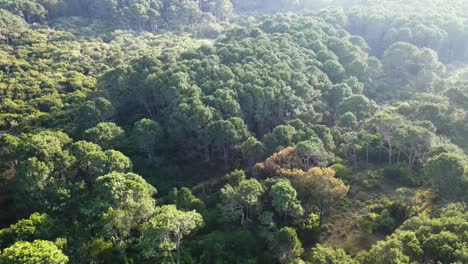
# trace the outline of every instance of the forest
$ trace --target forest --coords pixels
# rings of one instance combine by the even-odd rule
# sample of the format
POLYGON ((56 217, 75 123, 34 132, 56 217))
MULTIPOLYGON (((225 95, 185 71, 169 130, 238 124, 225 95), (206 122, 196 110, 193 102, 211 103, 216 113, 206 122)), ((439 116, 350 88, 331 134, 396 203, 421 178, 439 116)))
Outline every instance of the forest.
POLYGON ((136 264, 140 263, 191 264, 468 264, 468 5, 468 0, 37 0, 0 0, 0 264, 136 264))

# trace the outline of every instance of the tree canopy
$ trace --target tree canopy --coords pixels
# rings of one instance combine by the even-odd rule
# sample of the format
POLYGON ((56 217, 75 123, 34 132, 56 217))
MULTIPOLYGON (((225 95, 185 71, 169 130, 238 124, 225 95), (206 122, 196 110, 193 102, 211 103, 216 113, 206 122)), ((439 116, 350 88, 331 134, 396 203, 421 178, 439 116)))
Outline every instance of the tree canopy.
POLYGON ((466 0, 364 0, 35 0, 0 0, 0 263, 199 263, 214 264, 351 263, 467 263, 468 141, 468 5, 466 0))

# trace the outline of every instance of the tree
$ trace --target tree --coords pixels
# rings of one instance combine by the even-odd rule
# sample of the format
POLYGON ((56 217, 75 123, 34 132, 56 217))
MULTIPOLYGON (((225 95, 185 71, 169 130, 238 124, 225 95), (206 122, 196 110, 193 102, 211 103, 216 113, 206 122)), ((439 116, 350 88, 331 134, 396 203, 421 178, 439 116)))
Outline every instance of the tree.
POLYGON ((320 225, 319 227, 320 222, 319 215, 318 215, 314 213, 310 213, 304 218, 300 221, 299 220, 298 230, 298 234, 301 241, 306 246, 315 244, 318 240, 320 233, 320 225))
POLYGON ((155 153, 155 149, 158 143, 160 143, 162 135, 162 129, 157 122, 150 119, 146 119, 144 118, 137 122, 134 126, 132 132, 132 137, 136 143, 136 144, 140 150, 144 151, 147 155, 148 160, 153 160, 155 153))
POLYGON ((84 134, 85 139, 91 142, 93 142, 99 145, 106 150, 111 149, 118 145, 123 138, 125 133, 125 131, 116 124, 111 122, 101 122, 94 127, 86 130, 84 134))
POLYGON ((145 249, 145 253, 147 257, 153 256, 157 253, 156 249, 160 250, 169 256, 171 263, 180 263, 181 242, 183 238, 199 228, 203 226, 203 219, 201 215, 194 211, 189 211, 185 212, 177 210, 176 205, 166 205, 155 209, 154 216, 143 225, 142 236, 140 239, 140 245, 145 249), (171 252, 175 250, 176 252, 176 259, 174 259, 171 252))
POLYGON ((28 23, 41 22, 46 16, 47 12, 43 6, 33 1, 23 0, 18 1, 8 1, 0 3, 0 7, 20 16, 28 23))
POLYGON ((350 162, 353 166, 357 165, 358 159, 360 152, 363 148, 364 143, 361 137, 362 136, 355 132, 349 132, 342 135, 342 142, 339 146, 339 150, 340 152, 346 160, 350 162))
POLYGON ((200 255, 199 263, 235 263, 240 260, 249 263, 255 263, 257 255, 256 248, 258 246, 258 242, 253 232, 247 229, 240 229, 226 232, 215 231, 203 236, 197 241, 202 249, 202 253, 200 255))
POLYGON ((326 166, 331 155, 325 150, 323 144, 321 140, 317 138, 313 138, 313 139, 305 141, 299 142, 296 147, 297 153, 301 158, 304 165, 303 170, 307 171, 310 167, 321 166, 326 166))
POLYGON ((75 142, 70 146, 69 151, 72 156, 76 158, 76 159, 75 163, 77 167, 82 169, 87 167, 90 164, 86 164, 87 160, 86 157, 89 153, 98 152, 102 152, 102 148, 98 145, 90 142, 84 141, 79 141, 75 142))
POLYGON ((225 0, 215 0, 211 3, 215 4, 210 8, 213 14, 219 22, 224 21, 231 15, 233 7, 231 1, 225 0))
POLYGON ((449 262, 456 261, 455 252, 459 246, 460 241, 459 237, 455 234, 451 232, 447 231, 442 231, 438 234, 431 234, 424 242, 422 246, 427 254, 431 256, 430 258, 436 261, 445 261, 449 262))
POLYGON ((155 210, 155 201, 153 197, 156 193, 156 189, 145 181, 141 176, 131 173, 126 174, 114 172, 96 179, 92 195, 94 202, 82 211, 86 214, 100 222, 100 232, 106 237, 110 239, 117 248, 124 259, 126 259, 126 249, 133 238, 131 232, 149 219, 153 214, 155 210))
POLYGON ((416 92, 422 92, 427 91, 438 74, 443 73, 444 69, 438 59, 437 53, 427 48, 421 49, 411 44, 403 42, 398 42, 391 45, 385 52, 382 59, 385 76, 386 87, 390 91, 384 91, 385 95, 387 95, 391 98, 409 98, 416 92))
POLYGON ((339 115, 343 115, 348 112, 353 113, 356 117, 358 121, 368 118, 374 115, 375 112, 378 108, 376 104, 363 95, 353 95, 343 100, 343 102, 338 105, 337 111, 339 115))
POLYGON ((225 177, 227 181, 228 184, 234 187, 238 186, 242 181, 246 180, 246 176, 244 171, 242 170, 235 170, 225 175, 225 177))
POLYGON ((16 169, 15 181, 14 186, 16 191, 14 196, 17 200, 17 206, 22 207, 27 214, 32 213, 29 209, 34 208, 47 212, 60 209, 64 206, 70 195, 70 189, 69 181, 73 174, 70 168, 75 158, 70 156, 66 148, 72 141, 65 133, 45 130, 35 134, 21 134, 19 138, 7 136, 2 140, 4 145, 3 150, 6 155, 6 162, 9 158, 13 158, 8 156, 14 154, 13 165, 16 169))
POLYGON ((352 95, 352 91, 350 87, 345 83, 339 83, 341 84, 336 84, 332 86, 330 91, 328 93, 328 100, 331 107, 331 109, 335 109, 337 105, 338 105, 346 98, 352 95))
POLYGON ((243 159, 247 164, 248 165, 252 165, 256 162, 263 159, 265 156, 266 150, 265 145, 254 137, 249 137, 248 139, 244 141, 240 147, 241 152, 243 159))
POLYGON ((466 161, 459 155, 448 153, 443 153, 428 160, 425 166, 427 173, 431 178, 435 189, 444 197, 451 199, 460 199, 464 194, 465 189, 468 183, 468 179, 466 165, 466 161))
POLYGON ((400 152, 403 152, 406 156, 408 160, 408 168, 412 169, 417 160, 424 161, 425 154, 431 150, 434 134, 427 129, 421 126, 410 124, 405 124, 395 130, 395 134, 394 136, 396 147, 398 147, 398 153, 397 162, 400 162, 400 152))
POLYGON ((200 213, 204 213, 206 208, 206 207, 203 201, 193 195, 191 190, 190 189, 186 187, 182 187, 179 191, 176 187, 170 192, 169 197, 170 201, 180 210, 187 211, 195 210, 200 213))
POLYGON ((16 181, 15 183, 16 191, 15 195, 17 200, 17 206, 27 212, 28 208, 34 208, 39 210, 48 212, 61 209, 70 197, 68 186, 64 185, 65 179, 59 177, 53 173, 53 166, 52 168, 46 163, 39 160, 35 157, 33 157, 22 162, 18 167, 16 174, 16 181))
POLYGON ((412 259, 416 261, 420 259, 422 252, 421 246, 419 242, 416 238, 414 233, 410 231, 404 231, 404 232, 395 234, 390 237, 386 240, 377 242, 368 252, 361 256, 358 256, 358 260, 362 263, 366 264, 377 263, 387 263, 391 264, 406 263, 411 263, 410 260, 412 259), (414 255, 411 259, 410 255, 414 255))
POLYGON ((17 166, 19 161, 18 160, 19 152, 21 144, 21 139, 18 137, 9 134, 5 134, 0 137, 0 157, 2 158, 2 162, 8 167, 15 167, 17 166))
POLYGON ((252 221, 252 217, 256 212, 260 205, 260 197, 265 191, 264 187, 261 183, 254 179, 250 179, 241 181, 238 186, 234 186, 234 187, 229 184, 225 185, 221 190, 221 196, 222 200, 220 204, 220 208, 225 212, 227 217, 236 220, 240 220, 241 224, 245 224, 252 221))
POLYGON ((376 131, 380 134, 382 139, 386 145, 388 150, 388 163, 391 164, 392 162, 393 151, 395 130, 403 123, 402 117, 391 112, 381 112, 374 118, 370 120, 370 124, 374 124, 376 131))
POLYGON ((462 241, 461 225, 466 222, 468 216, 466 209, 462 203, 449 204, 438 211, 437 217, 432 217, 425 215, 416 216, 407 220, 390 236, 385 239, 374 244, 368 252, 360 253, 356 258, 359 262, 364 264, 377 263, 420 263, 429 262, 446 261, 450 263, 463 262, 467 258, 463 256, 463 244, 458 241, 462 241), (443 225, 443 229, 439 228, 443 225))
POLYGON ((280 180, 270 188, 269 195, 271 196, 273 208, 280 214, 283 216, 284 220, 286 220, 287 216, 298 217, 303 215, 304 211, 299 200, 297 200, 297 191, 293 188, 288 180, 280 180))
POLYGON ((295 128, 293 126, 289 125, 281 125, 276 127, 275 127, 272 132, 265 135, 264 140, 266 146, 270 154, 278 151, 284 148, 291 146, 293 139, 293 137, 296 132, 295 128))
POLYGON ((95 205, 98 210, 94 213, 106 212, 108 208, 121 209, 133 213, 135 218, 141 221, 148 218, 153 213, 155 200, 154 202, 153 196, 156 194, 156 189, 145 181, 141 176, 131 173, 126 174, 114 172, 100 177, 96 178, 95 188, 96 200, 100 202, 95 205))
POLYGON ((29 218, 20 220, 16 223, 7 228, 1 229, 0 232, 0 245, 3 249, 11 245, 16 241, 32 241, 35 239, 44 239, 48 238, 52 236, 52 230, 54 226, 54 222, 49 215, 45 214, 36 213, 30 214, 29 218))
POLYGON ((357 264, 358 262, 354 260, 348 255, 347 255, 343 249, 335 249, 317 244, 311 251, 309 260, 311 264, 357 264))
POLYGON ((64 147, 72 142, 72 139, 66 134, 62 132, 58 132, 48 130, 42 131, 36 134, 25 134, 21 135, 22 145, 19 154, 21 158, 25 159, 31 157, 35 157, 39 160, 46 163, 50 167, 54 167, 65 166, 69 161, 69 157, 67 152, 63 151, 64 147))
POLYGON ((3 250, 0 256, 0 264, 35 264, 39 263, 58 264, 64 264, 68 263, 68 257, 64 255, 60 249, 52 242, 43 240, 36 240, 32 242, 18 241, 13 245, 3 250))
MULTIPOLYGON (((169 139, 173 144, 181 146, 182 153, 187 156, 195 156, 202 155, 207 160, 209 160, 209 145, 208 128, 213 117, 213 113, 209 107, 205 106, 199 98, 191 98, 194 100, 189 100, 190 103, 181 103, 176 106, 169 117, 168 130, 169 139)), ((219 142, 223 143, 225 137, 221 136, 219 142)))
POLYGON ((147 12, 150 26, 150 30, 151 32, 155 32, 157 30, 159 22, 160 23, 162 23, 160 13, 156 10, 152 8, 149 8, 147 12))
POLYGON ((351 112, 347 112, 340 116, 340 126, 345 128, 352 129, 356 127, 358 123, 357 120, 356 116, 351 112))
POLYGON ((295 229, 290 227, 285 227, 280 230, 276 236, 275 243, 272 250, 280 263, 288 264, 286 263, 295 263, 300 257, 303 252, 302 244, 298 237, 295 229))
POLYGON ((102 151, 92 151, 88 153, 84 156, 79 164, 79 169, 84 173, 84 177, 86 181, 91 181, 98 177, 112 172, 125 173, 130 172, 132 168, 132 164, 129 158, 122 154, 121 152, 113 150, 108 150, 104 152, 102 151))
POLYGON ((338 61, 332 60, 327 60, 324 64, 323 69, 324 67, 324 72, 329 76, 330 80, 334 83, 339 83, 343 81, 346 77, 346 73, 344 68, 343 67, 338 61))
POLYGON ((51 170, 46 163, 39 161, 35 156, 23 162, 18 166, 17 175, 17 182, 18 194, 25 196, 29 194, 33 196, 33 200, 46 200, 45 193, 51 186, 49 185, 54 183, 54 179, 50 177, 51 170))
POLYGON ((116 0, 103 0, 95 2, 93 0, 90 4, 93 12, 95 16, 104 18, 109 19, 115 18, 117 11, 118 5, 118 1, 116 0))
POLYGON ((14 40, 20 37, 25 34, 28 30, 28 26, 24 20, 3 9, 0 9, 0 40, 2 39, 6 40, 6 43, 9 44, 14 40))
POLYGON ((181 30, 185 26, 190 26, 196 23, 202 13, 198 6, 196 2, 183 0, 184 1, 169 2, 171 6, 166 6, 166 10, 163 17, 166 23, 171 27, 177 30, 181 30))
POLYGON ((92 127, 101 122, 105 122, 111 119, 111 117, 115 114, 115 110, 111 102, 105 98, 101 97, 97 97, 99 98, 82 103, 77 110, 76 118, 78 124, 81 128, 85 128, 92 127))
POLYGON ((259 176, 266 178, 269 177, 275 177, 288 175, 302 169, 304 166, 304 164, 296 149, 292 147, 288 147, 274 154, 270 157, 266 159, 263 163, 257 163, 254 168, 256 173, 259 176))
POLYGON ((306 172, 297 172, 291 175, 291 181, 301 197, 307 201, 311 202, 315 201, 317 203, 319 210, 319 215, 320 219, 319 226, 322 226, 324 216, 332 205, 344 197, 349 192, 349 187, 344 184, 341 179, 335 178, 335 172, 329 168, 312 168, 306 172))
POLYGON ((250 136, 250 134, 247 129, 247 128, 242 119, 235 117, 228 120, 222 120, 211 123, 208 129, 212 139, 215 147, 219 149, 222 149, 223 157, 225 163, 225 167, 227 170, 228 162, 230 156, 231 150, 233 146, 238 144, 250 136))

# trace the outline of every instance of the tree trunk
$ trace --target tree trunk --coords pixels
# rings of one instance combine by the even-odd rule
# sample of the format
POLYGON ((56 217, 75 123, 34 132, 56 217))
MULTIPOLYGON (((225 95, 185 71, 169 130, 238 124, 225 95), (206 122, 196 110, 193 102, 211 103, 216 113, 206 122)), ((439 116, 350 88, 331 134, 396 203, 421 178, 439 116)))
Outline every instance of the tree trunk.
POLYGON ((167 252, 170 257, 171 263, 174 264, 175 264, 171 251, 167 250, 167 252))
POLYGON ((366 146, 366 167, 370 166, 369 165, 369 143, 367 143, 366 146))
POLYGON ((176 250, 177 254, 176 256, 176 260, 177 264, 181 263, 180 262, 180 239, 177 235, 176 250))
POLYGON ((323 201, 320 201, 319 210, 319 228, 322 227, 323 221, 324 209, 323 211, 324 207, 323 201))
POLYGON ((388 161, 389 165, 391 165, 392 161, 392 145, 389 141, 388 143, 389 147, 389 163, 388 161))
POLYGON ((223 148, 224 156, 223 154, 224 160, 225 170, 227 170, 228 166, 228 147, 226 143, 225 145, 224 143, 223 148))
POLYGON ((408 160, 408 167, 411 171, 413 163, 415 154, 413 153, 415 152, 410 152, 410 154, 408 160))

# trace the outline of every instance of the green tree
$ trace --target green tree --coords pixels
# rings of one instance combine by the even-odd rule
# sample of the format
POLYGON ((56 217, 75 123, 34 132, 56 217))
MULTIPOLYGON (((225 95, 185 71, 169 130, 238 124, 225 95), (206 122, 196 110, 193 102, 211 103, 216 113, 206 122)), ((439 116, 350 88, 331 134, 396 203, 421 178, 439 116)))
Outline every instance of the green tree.
POLYGON ((32 242, 18 241, 13 245, 9 247, 4 249, 0 255, 0 263, 5 264, 35 264, 39 263, 58 264, 64 264, 68 263, 68 257, 62 253, 62 251, 53 243, 49 241, 41 240, 36 240, 32 242))
POLYGON ((17 222, 9 227, 0 230, 0 245, 5 248, 11 245, 16 241, 32 241, 35 239, 45 239, 51 237, 52 230, 54 226, 54 222, 48 214, 33 213, 26 219, 22 219, 17 222))
POLYGON ((203 219, 201 215, 194 211, 189 211, 185 212, 177 210, 176 205, 166 205, 161 207, 156 208, 153 216, 143 225, 142 236, 140 239, 140 244, 144 249, 146 257, 151 257, 161 252, 170 258, 170 262, 180 264, 181 242, 183 238, 199 228, 203 226, 203 219), (172 253, 175 249, 176 254, 175 261, 172 253))
POLYGON ((203 236, 197 241, 202 250, 199 261, 201 263, 213 264, 214 263, 234 263, 238 262, 243 263, 255 263, 257 255, 256 249, 259 245, 254 233, 246 229, 233 230, 235 231, 224 232, 216 231, 203 236))
POLYGON ((310 257, 306 259, 313 264, 357 264, 358 262, 354 260, 348 255, 347 255, 343 249, 335 249, 318 244, 311 250, 310 257))
POLYGON ((428 160, 425 166, 428 175, 431 177, 433 185, 438 192, 444 197, 451 199, 463 199, 464 191, 468 183, 466 164, 466 160, 458 155, 449 153, 443 153, 428 160))
POLYGON ((139 149, 145 152, 149 161, 153 160, 155 156, 155 149, 157 145, 161 142, 162 133, 162 129, 158 123, 150 119, 146 119, 144 118, 137 122, 134 126, 131 135, 139 149))
POLYGON ((222 120, 214 122, 210 125, 208 129, 212 139, 215 147, 222 150, 226 170, 227 168, 229 159, 232 155, 230 154, 233 146, 240 144, 244 140, 250 135, 247 128, 242 119, 235 117, 228 120, 222 120))
POLYGON ((104 149, 111 149, 118 145, 125 135, 125 131, 116 124, 111 122, 103 122, 98 124, 94 127, 86 130, 84 134, 84 138, 89 141, 95 143, 99 145, 104 149))
POLYGON ((20 0, 18 1, 3 1, 0 3, 0 7, 22 17, 27 23, 31 23, 40 22, 46 17, 47 12, 45 8, 41 5, 35 1, 20 0))
POLYGON ((296 131, 294 127, 290 125, 282 125, 275 127, 271 133, 266 134, 263 140, 268 149, 269 153, 273 153, 289 146, 292 145, 294 135, 296 131))
POLYGON ((313 245, 318 240, 320 233, 320 225, 319 227, 320 222, 319 215, 318 215, 314 213, 309 213, 305 218, 300 221, 299 220, 298 231, 299 238, 300 238, 302 243, 307 247, 307 245, 313 245))
POLYGON ((363 95, 354 95, 347 98, 341 103, 338 106, 337 111, 339 115, 343 115, 348 112, 353 113, 359 121, 373 116, 375 112, 378 108, 375 102, 372 101, 363 95))
POLYGON ((340 126, 351 129, 355 128, 357 125, 358 124, 356 116, 351 112, 347 112, 340 116, 340 126))
POLYGON ((313 138, 313 139, 305 141, 300 142, 296 145, 296 149, 298 154, 301 158, 304 166, 302 169, 306 171, 312 167, 319 166, 326 166, 331 156, 325 149, 321 140, 317 138, 313 138))
POLYGON ((100 233, 105 237, 111 240, 114 245, 119 251, 122 257, 126 260, 127 254, 126 250, 129 244, 133 239, 132 232, 151 217, 154 213, 155 209, 155 201, 153 197, 156 193, 156 189, 145 181, 141 176, 131 173, 126 174, 114 172, 97 178, 92 195, 92 203, 83 209, 83 213, 98 221, 100 233))
POLYGON ((338 61, 332 60, 327 60, 324 64, 323 69, 324 67, 324 72, 329 76, 330 80, 334 83, 339 83, 343 81, 346 77, 346 73, 344 68, 343 67, 338 61))
POLYGON ((404 263, 409 263, 413 260, 420 263, 423 252, 420 243, 417 239, 414 233, 410 231, 405 231, 400 233, 396 233, 384 241, 379 241, 366 253, 364 255, 358 256, 358 260, 362 263, 366 264, 369 263, 387 263, 391 264, 404 263))
POLYGON ((449 262, 456 261, 455 255, 455 251, 456 251, 458 247, 458 243, 460 243, 459 238, 456 234, 446 231, 442 231, 438 234, 433 234, 423 242, 424 251, 432 257, 429 257, 435 261, 442 261, 449 262))
POLYGON ((386 146, 388 150, 388 163, 392 165, 392 158, 394 154, 394 143, 395 145, 394 138, 395 132, 399 126, 400 127, 403 122, 402 117, 394 113, 390 112, 381 112, 368 122, 373 125, 374 125, 376 130, 380 135, 383 142, 386 146))
POLYGON ((91 181, 98 177, 112 172, 116 172, 123 173, 130 172, 132 168, 132 164, 129 158, 122 154, 121 152, 113 150, 108 150, 104 152, 102 151, 93 151, 88 153, 84 156, 79 164, 79 168, 84 174, 86 180, 91 181))
POLYGON ((302 207, 300 202, 297 198, 297 191, 293 188, 288 180, 280 180, 270 188, 269 194, 272 199, 272 205, 275 210, 286 219, 287 216, 298 217, 304 215, 304 210, 302 207))
POLYGON ((339 83, 341 84, 336 84, 332 86, 330 91, 328 91, 328 95, 327 98, 332 109, 334 109, 346 98, 352 95, 352 91, 350 87, 345 83, 339 83))
POLYGON ((244 171, 243 170, 239 170, 237 169, 225 175, 225 177, 227 181, 227 183, 233 187, 235 187, 239 185, 242 181, 246 180, 246 176, 244 171))
POLYGON ((303 250, 301 242, 298 237, 295 229, 290 227, 285 227, 280 230, 276 236, 275 243, 274 247, 272 249, 276 257, 280 263, 295 263, 300 257, 304 250, 303 250))
POLYGON ((232 186, 229 184, 225 185, 221 190, 221 196, 222 200, 220 206, 226 214, 227 217, 236 220, 240 219, 241 224, 245 224, 252 221, 252 217, 260 207, 260 197, 265 191, 264 187, 261 183, 254 179, 250 179, 241 181, 238 186, 232 186))
POLYGON ((250 137, 242 143, 240 147, 240 149, 243 159, 248 165, 252 165, 261 160, 265 157, 266 150, 265 145, 254 137, 250 137))
POLYGON ((115 113, 115 109, 110 101, 103 97, 99 97, 93 100, 87 101, 79 105, 76 115, 77 122, 80 128, 85 128, 92 127, 101 122, 105 122, 111 119, 111 118, 115 113))
POLYGON ((204 213, 206 208, 206 207, 203 201, 193 195, 191 190, 190 189, 186 187, 182 187, 179 191, 176 187, 169 193, 169 198, 171 203, 175 204, 176 206, 179 210, 188 211, 195 210, 200 213, 204 213))

